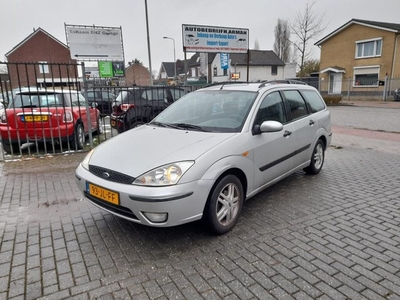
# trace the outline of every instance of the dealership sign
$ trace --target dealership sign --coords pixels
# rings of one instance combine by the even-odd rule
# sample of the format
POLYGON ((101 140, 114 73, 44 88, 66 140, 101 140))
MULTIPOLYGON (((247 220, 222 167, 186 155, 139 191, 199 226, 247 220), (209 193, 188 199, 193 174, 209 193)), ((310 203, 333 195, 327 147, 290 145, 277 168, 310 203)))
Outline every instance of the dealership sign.
POLYGON ((122 77, 125 75, 124 69, 124 65, 122 61, 116 62, 117 61, 110 62, 112 61, 100 61, 99 60, 98 65, 99 74, 101 78, 122 77))
POLYGON ((124 61, 122 41, 122 28, 108 27, 83 26, 65 25, 66 36, 72 59, 83 60, 115 60, 124 61))
POLYGON ((184 25, 182 27, 182 34, 184 51, 191 52, 212 52, 219 53, 217 52, 236 53, 246 53, 249 48, 249 29, 235 28, 217 27, 194 25, 184 25))

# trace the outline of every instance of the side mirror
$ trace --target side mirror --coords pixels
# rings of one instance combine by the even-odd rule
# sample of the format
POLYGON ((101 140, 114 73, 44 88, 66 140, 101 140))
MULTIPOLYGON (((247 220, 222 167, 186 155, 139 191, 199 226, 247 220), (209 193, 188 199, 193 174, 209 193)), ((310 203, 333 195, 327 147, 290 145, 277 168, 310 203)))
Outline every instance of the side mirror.
POLYGON ((283 124, 279 122, 275 121, 265 121, 260 125, 254 125, 252 132, 254 136, 255 135, 261 134, 267 132, 278 132, 282 130, 283 130, 283 124))

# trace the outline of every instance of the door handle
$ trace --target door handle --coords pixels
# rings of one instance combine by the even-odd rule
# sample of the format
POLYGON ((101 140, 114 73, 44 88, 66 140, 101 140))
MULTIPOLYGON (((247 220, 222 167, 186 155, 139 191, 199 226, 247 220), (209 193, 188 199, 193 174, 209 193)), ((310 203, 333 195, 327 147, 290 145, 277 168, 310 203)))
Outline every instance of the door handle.
POLYGON ((310 119, 309 124, 310 125, 314 125, 316 123, 314 121, 310 119))
POLYGON ((286 137, 291 135, 293 133, 291 131, 285 130, 284 135, 282 136, 286 137))

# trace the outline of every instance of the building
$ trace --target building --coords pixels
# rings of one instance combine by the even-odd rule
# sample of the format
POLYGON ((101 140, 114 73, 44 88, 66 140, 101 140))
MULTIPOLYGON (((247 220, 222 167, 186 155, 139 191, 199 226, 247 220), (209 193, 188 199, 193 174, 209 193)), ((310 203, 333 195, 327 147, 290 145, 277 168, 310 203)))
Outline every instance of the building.
POLYGON ((221 61, 221 53, 196 53, 188 60, 188 81, 205 78, 208 83, 228 81, 233 80, 255 82, 261 81, 283 79, 293 77, 295 65, 291 64, 286 65, 273 51, 267 50, 249 50, 250 58, 247 53, 232 53, 228 55, 226 63, 226 55, 221 61), (286 76, 286 71, 289 76, 286 76))
POLYGON ((71 59, 70 52, 68 46, 63 43, 41 28, 35 29, 31 34, 7 53, 5 55, 7 59, 10 81, 13 88, 25 86, 49 86, 72 85, 77 83, 76 79, 78 76, 77 64, 76 60, 71 59))
POLYGON ((399 48, 400 24, 389 23, 356 19, 352 19, 314 44, 320 47, 321 51, 320 64, 320 91, 330 94, 356 94, 360 96, 389 94, 396 88, 400 86, 399 77, 400 79, 400 50, 399 48))

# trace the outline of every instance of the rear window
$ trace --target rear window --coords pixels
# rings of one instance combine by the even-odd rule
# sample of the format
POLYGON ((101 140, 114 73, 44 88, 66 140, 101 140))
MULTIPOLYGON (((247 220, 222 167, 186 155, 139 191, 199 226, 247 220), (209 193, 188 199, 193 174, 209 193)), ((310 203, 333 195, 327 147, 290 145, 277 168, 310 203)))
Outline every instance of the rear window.
POLYGON ((304 91, 301 91, 305 98, 307 102, 312 113, 314 113, 323 110, 325 107, 324 101, 316 91, 306 90, 302 90, 304 91))
POLYGON ((36 107, 52 107, 63 106, 62 95, 60 94, 53 94, 47 93, 49 94, 17 94, 9 105, 9 108, 15 108, 36 107))

